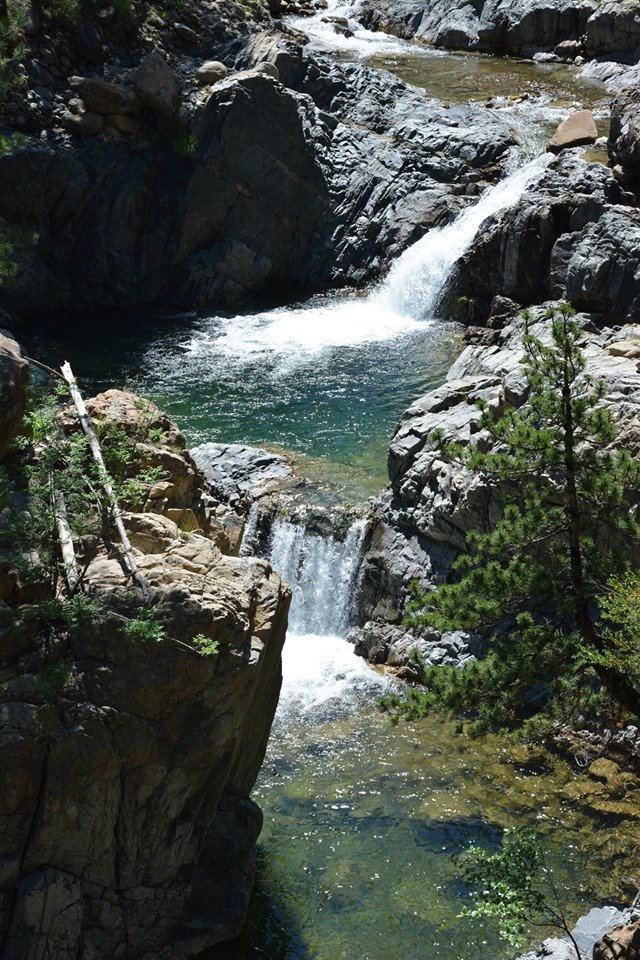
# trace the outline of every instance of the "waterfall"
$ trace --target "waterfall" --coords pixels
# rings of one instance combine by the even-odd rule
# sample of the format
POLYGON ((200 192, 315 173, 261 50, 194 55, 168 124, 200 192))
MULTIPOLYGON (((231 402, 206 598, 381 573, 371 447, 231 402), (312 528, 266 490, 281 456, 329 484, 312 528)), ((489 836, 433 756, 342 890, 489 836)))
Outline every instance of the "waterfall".
POLYGON ((291 586, 293 597, 289 618, 289 629, 293 634, 344 635, 350 624, 365 531, 365 520, 358 520, 353 524, 343 542, 309 533, 303 526, 294 524, 287 520, 277 519, 273 523, 268 560, 291 586))
POLYGON ((385 280, 369 296, 378 308, 385 306, 396 313, 418 319, 432 315, 447 278, 456 262, 471 244, 482 225, 489 217, 515 204, 529 185, 538 178, 551 161, 552 156, 546 152, 519 168, 484 193, 478 202, 458 216, 453 222, 441 228, 433 229, 404 252, 393 265, 385 280))

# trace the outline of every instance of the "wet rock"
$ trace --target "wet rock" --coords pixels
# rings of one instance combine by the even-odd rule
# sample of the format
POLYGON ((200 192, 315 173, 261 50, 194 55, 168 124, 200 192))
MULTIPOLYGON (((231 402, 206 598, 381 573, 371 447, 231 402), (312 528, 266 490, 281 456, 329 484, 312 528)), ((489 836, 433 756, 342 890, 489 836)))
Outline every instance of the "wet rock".
POLYGON ((561 155, 513 207, 487 222, 482 232, 455 266, 449 279, 443 304, 463 322, 481 324, 487 321, 495 296, 506 297, 522 305, 536 304, 546 299, 566 297, 582 309, 603 310, 611 322, 625 315, 629 306, 633 307, 636 287, 634 260, 631 250, 637 240, 637 210, 622 203, 624 196, 611 171, 601 164, 590 164, 568 155, 561 155), (620 249, 620 268, 610 257, 620 249), (623 286, 629 281, 631 285, 628 294, 623 286), (624 281, 618 280, 621 268, 624 272, 624 281))
POLYGON ((212 60, 204 63, 197 70, 195 76, 196 82, 200 85, 206 85, 215 83, 226 78, 228 73, 226 66, 222 62, 212 60))
POLYGON ((548 152, 557 153, 568 148, 594 143, 598 135, 596 124, 592 112, 588 110, 582 110, 574 113, 561 123, 549 141, 547 148, 548 152))
MULTIPOLYGON (((136 89, 142 103, 149 109, 163 116, 169 116, 173 115, 177 107, 180 91, 180 81, 159 50, 155 50, 141 61, 136 73, 136 89)), ((123 113, 115 110, 111 112, 123 113)))
MULTIPOLYGON (((27 405, 27 389, 29 373, 29 364, 24 358, 22 348, 8 331, 0 329, 0 460, 4 458, 9 451, 11 444, 18 432, 27 405)), ((5 319, 0 313, 0 320, 5 319)))
POLYGON ((140 113, 141 105, 140 99, 132 88, 119 84, 109 82, 92 76, 91 78, 73 78, 70 82, 72 87, 76 90, 78 95, 84 102, 88 111, 92 111, 101 114, 118 114, 128 116, 134 116, 140 113))

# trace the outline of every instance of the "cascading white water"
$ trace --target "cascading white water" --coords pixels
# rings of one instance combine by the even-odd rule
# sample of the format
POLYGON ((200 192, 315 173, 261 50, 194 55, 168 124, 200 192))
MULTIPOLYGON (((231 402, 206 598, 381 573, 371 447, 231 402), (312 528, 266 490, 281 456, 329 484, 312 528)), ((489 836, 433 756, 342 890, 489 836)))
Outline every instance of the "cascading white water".
POLYGON ((477 203, 463 212, 449 225, 431 231, 405 251, 392 267, 387 277, 364 298, 338 296, 323 303, 228 318, 217 318, 214 331, 201 333, 190 342, 188 350, 196 360, 206 359, 209 369, 216 356, 226 364, 263 364, 273 357, 273 373, 279 379, 290 366, 298 367, 324 351, 336 347, 354 347, 398 338, 426 330, 433 321, 433 312, 447 277, 456 261, 470 245, 479 228, 488 217, 516 203, 528 185, 537 179, 552 159, 552 154, 543 154, 512 172, 498 184, 486 191, 477 203))
POLYGON ((293 593, 288 632, 283 655, 283 683, 279 711, 280 719, 294 711, 299 717, 312 709, 316 718, 319 705, 331 703, 334 711, 339 703, 343 710, 355 696, 370 691, 380 692, 386 681, 371 670, 363 660, 354 656, 351 646, 343 640, 351 618, 365 533, 365 522, 359 519, 351 526, 344 541, 309 533, 304 527, 279 518, 273 525, 268 559, 290 585, 293 593))
POLYGON ((304 527, 278 518, 273 524, 269 554, 269 561, 291 586, 293 594, 288 626, 293 633, 311 633, 317 635, 341 635, 348 629, 365 532, 365 522, 359 519, 351 527, 344 542, 310 533, 304 527))
POLYGON ((470 245, 484 222, 491 216, 515 204, 529 184, 537 179, 553 158, 546 152, 511 173, 494 187, 484 193, 478 202, 466 210, 447 226, 432 230, 403 253, 394 264, 384 282, 369 295, 379 307, 386 305, 390 310, 416 318, 427 317, 433 312, 452 267, 470 245))

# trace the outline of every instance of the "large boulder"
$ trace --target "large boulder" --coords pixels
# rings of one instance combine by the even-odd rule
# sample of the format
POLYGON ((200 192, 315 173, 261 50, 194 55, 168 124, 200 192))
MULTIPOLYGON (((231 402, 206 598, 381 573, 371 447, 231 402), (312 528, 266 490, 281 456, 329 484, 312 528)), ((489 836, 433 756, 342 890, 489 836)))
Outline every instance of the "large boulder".
POLYGON ((26 409, 29 372, 29 365, 20 346, 10 333, 0 329, 0 461, 4 458, 10 450, 12 442, 17 434, 26 409))
POLYGON ((636 0, 610 0, 597 7, 587 23, 585 42, 587 54, 592 57, 616 60, 633 63, 637 62, 640 51, 640 2, 636 0))
MULTIPOLYGON (((167 516, 145 512, 124 514, 138 568, 147 585, 147 600, 133 590, 116 546, 100 549, 87 566, 85 580, 99 613, 65 631, 63 651, 47 629, 45 642, 32 608, 3 603, 0 706, 0 863, 0 953, 9 960, 71 959, 80 956, 106 960, 119 956, 188 958, 240 933, 256 871, 255 843, 263 818, 248 796, 261 765, 278 699, 290 591, 265 562, 222 555, 217 543, 202 532, 186 532, 167 516), (138 640, 126 627, 150 614, 162 635, 138 640)), ((104 395, 88 405, 97 420, 110 409, 121 415, 118 425, 136 437, 140 421, 158 444, 158 456, 168 452, 186 462, 179 431, 154 408, 134 408, 129 394, 104 395)))
POLYGON ((640 92, 634 87, 627 87, 620 92, 613 101, 611 112, 611 121, 609 137, 609 151, 612 161, 619 166, 632 182, 637 180, 640 173, 640 92))
MULTIPOLYGON (((136 90, 142 103, 149 109, 164 116, 169 117, 175 113, 178 103, 180 91, 180 81, 159 50, 155 50, 141 61, 136 73, 136 90)), ((112 110, 111 113, 121 113, 124 111, 112 110)))
POLYGON ((71 79, 70 83, 84 103, 88 110, 100 114, 119 114, 127 116, 134 116, 140 113, 141 105, 140 99, 132 88, 95 77, 71 79))
POLYGON ((560 124, 548 143, 547 150, 553 153, 558 153, 565 149, 588 144, 594 143, 598 136, 598 132, 592 112, 588 110, 581 110, 572 114, 560 124))

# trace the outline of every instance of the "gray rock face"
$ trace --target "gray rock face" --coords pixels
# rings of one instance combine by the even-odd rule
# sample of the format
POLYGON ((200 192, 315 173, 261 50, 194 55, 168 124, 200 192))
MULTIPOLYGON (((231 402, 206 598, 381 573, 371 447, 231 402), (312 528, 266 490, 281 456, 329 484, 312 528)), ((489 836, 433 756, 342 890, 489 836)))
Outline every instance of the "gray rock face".
POLYGON ((230 504, 246 504, 267 494, 274 493, 291 482, 293 475, 291 468, 285 457, 263 449, 237 444, 224 444, 209 442, 194 448, 190 453, 213 493, 230 504))
POLYGON ((609 169, 600 164, 588 164, 572 155, 553 162, 540 182, 526 193, 514 207, 489 221, 472 246, 456 265, 449 280, 445 300, 448 308, 465 323, 487 323, 495 297, 506 297, 522 305, 531 305, 546 299, 569 299, 578 309, 601 312, 610 323, 637 318, 638 276, 637 251, 639 219, 634 196, 625 192, 609 169))
MULTIPOLYGON (((191 156, 180 156, 166 137, 149 148, 136 138, 117 142, 94 138, 75 142, 72 150, 43 146, 0 157, 0 215, 13 225, 39 232, 40 243, 21 249, 21 285, 0 291, 0 302, 22 316, 150 303, 227 307, 254 304, 268 289, 270 296, 371 279, 378 275, 385 259, 398 253, 433 225, 447 221, 463 206, 480 181, 495 180, 512 136, 506 125, 482 107, 446 109, 390 75, 313 58, 289 42, 275 63, 288 89, 266 74, 250 70, 202 91, 190 109, 190 135, 196 143, 191 156)), ((242 67, 252 67, 266 59, 264 45, 247 51, 242 67)))
POLYGON ((532 56, 537 52, 554 52, 562 57, 573 59, 579 55, 629 63, 637 62, 640 52, 640 8, 636 0, 624 0, 600 4, 590 0, 486 0, 476 3, 462 0, 446 3, 441 0, 365 0, 358 8, 358 15, 367 26, 385 30, 408 39, 415 38, 432 45, 453 49, 473 49, 501 54, 532 56))
POLYGON ((624 172, 629 174, 631 182, 637 181, 640 171, 640 94, 635 87, 627 87, 618 94, 613 102, 611 112, 611 122, 609 138, 609 152, 612 160, 623 168, 624 172))
MULTIPOLYGON (((416 401, 404 414, 393 435, 389 450, 390 489, 377 504, 377 521, 363 563, 359 613, 362 622, 377 621, 366 626, 357 644, 361 652, 377 660, 388 657, 393 647, 401 651, 421 640, 427 657, 460 657, 478 653, 468 642, 459 650, 447 649, 442 637, 401 637, 386 625, 400 625, 411 580, 427 588, 448 575, 453 560, 463 547, 467 530, 490 530, 502 514, 501 491, 482 476, 442 460, 432 438, 434 430, 441 430, 445 441, 480 445, 488 439, 479 431, 477 399, 499 410, 505 403, 518 407, 526 402, 528 389, 520 366, 524 320, 518 317, 496 332, 493 345, 469 345, 450 370, 445 384, 416 401)), ((578 316, 585 330, 584 349, 589 373, 606 383, 605 403, 614 407, 619 425, 619 440, 634 456, 640 448, 640 327, 629 325, 622 330, 606 328, 597 333, 588 317, 578 316)), ((531 332, 544 338, 547 327, 545 306, 532 308, 531 332)))

